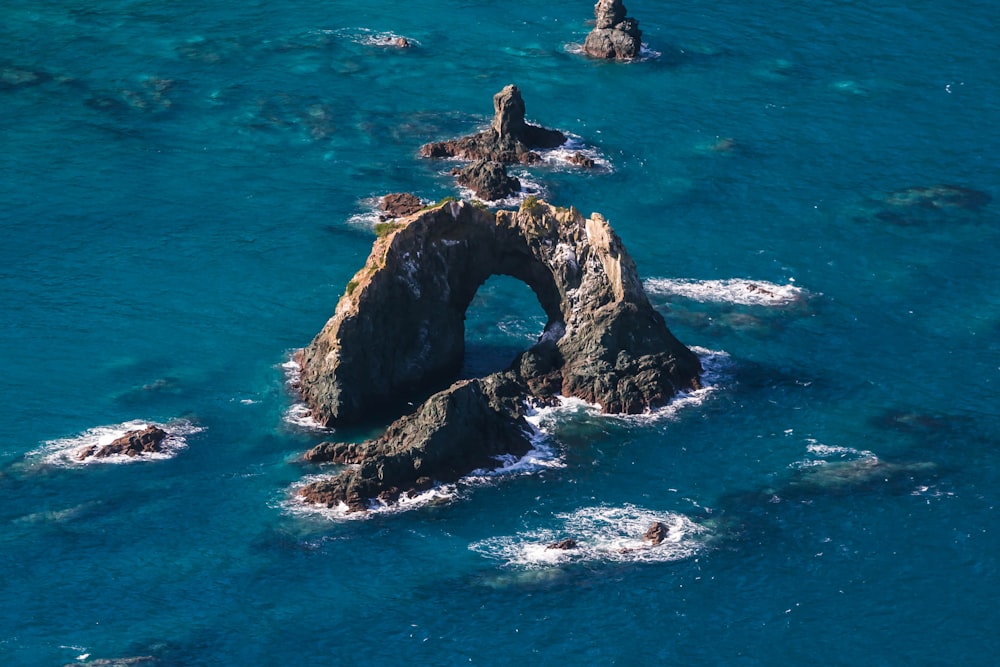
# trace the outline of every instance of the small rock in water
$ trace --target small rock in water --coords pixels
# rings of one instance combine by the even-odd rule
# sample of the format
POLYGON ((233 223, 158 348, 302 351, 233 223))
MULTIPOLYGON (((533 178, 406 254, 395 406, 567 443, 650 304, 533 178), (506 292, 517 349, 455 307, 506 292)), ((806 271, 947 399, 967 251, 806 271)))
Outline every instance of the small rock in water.
POLYGON ((572 537, 547 545, 546 549, 565 550, 572 550, 579 548, 577 543, 572 537))
POLYGON ((509 176, 505 167, 501 162, 485 160, 478 160, 467 166, 460 168, 454 168, 451 173, 456 177, 459 184, 472 189, 477 198, 487 201, 496 201, 519 192, 521 188, 521 182, 515 177, 509 176))
POLYGON ((664 523, 657 521, 652 524, 647 530, 644 535, 644 540, 648 541, 654 546, 661 544, 669 535, 669 528, 664 523))
POLYGON ((596 4, 594 10, 596 21, 595 28, 588 34, 583 47, 584 53, 595 58, 618 60, 630 60, 639 56, 641 48, 641 33, 636 20, 627 17, 627 11, 621 0, 599 0, 596 4))
POLYGON ((107 444, 102 446, 92 445, 77 452, 77 460, 82 461, 89 457, 104 458, 120 454, 132 457, 147 453, 161 452, 161 445, 168 435, 165 431, 154 425, 142 429, 131 431, 107 444))
POLYGON ((588 169, 595 168, 595 161, 591 158, 586 156, 577 150, 577 152, 565 159, 572 164, 588 169))

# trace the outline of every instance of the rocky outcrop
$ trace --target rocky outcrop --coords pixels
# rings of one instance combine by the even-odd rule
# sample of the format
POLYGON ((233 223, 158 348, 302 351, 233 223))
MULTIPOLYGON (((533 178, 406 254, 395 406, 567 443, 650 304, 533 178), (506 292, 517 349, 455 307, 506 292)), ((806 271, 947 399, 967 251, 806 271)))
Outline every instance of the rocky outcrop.
POLYGON ((545 549, 558 550, 573 550, 578 548, 578 543, 573 538, 567 538, 547 545, 545 549))
POLYGON ((300 490, 299 494, 305 501, 332 507, 344 504, 352 511, 366 510, 373 499, 392 503, 402 494, 414 494, 431 487, 433 481, 452 482, 476 469, 496 466, 496 457, 507 454, 522 455, 530 450, 529 430, 524 418, 523 393, 511 374, 495 374, 486 378, 461 381, 429 398, 414 413, 398 419, 379 438, 357 445, 341 445, 333 462, 358 463, 358 467, 333 478, 312 483, 300 490))
POLYGON ((302 395, 316 420, 328 425, 341 425, 408 412, 407 404, 441 389, 412 413, 397 420, 380 438, 358 445, 327 443, 309 452, 308 459, 360 465, 333 480, 307 486, 299 493, 309 502, 363 509, 373 498, 388 498, 412 490, 422 476, 446 482, 492 462, 500 454, 522 454, 530 448, 523 415, 524 399, 551 400, 559 393, 599 404, 607 413, 637 413, 663 404, 679 391, 699 387, 699 359, 670 333, 661 315, 649 304, 634 264, 616 234, 598 213, 586 218, 577 211, 530 199, 517 211, 488 212, 461 202, 448 202, 399 221, 376 242, 365 266, 352 278, 329 323, 299 355, 302 395), (521 354, 507 371, 450 385, 464 362, 464 314, 478 289, 491 275, 518 277, 532 288, 549 320, 538 343, 521 354))
POLYGON ((641 47, 641 33, 636 20, 627 17, 626 8, 621 0, 598 0, 594 9, 596 21, 595 28, 588 34, 583 47, 584 53, 595 58, 623 60, 630 60, 639 56, 641 47))
POLYGON ((471 161, 484 160, 506 164, 532 164, 541 161, 536 149, 556 148, 566 142, 566 136, 561 132, 527 123, 525 119, 525 105, 518 88, 511 83, 494 96, 494 117, 490 128, 479 133, 458 139, 426 144, 420 150, 420 156, 434 158, 456 158, 471 161))
POLYGON ((517 193, 521 188, 521 182, 515 177, 509 176, 504 165, 499 162, 483 160, 478 160, 465 167, 453 169, 451 173, 456 176, 459 184, 472 190, 477 198, 487 201, 496 201, 517 193))
POLYGON ((383 196, 380 203, 380 207, 383 213, 379 215, 381 220, 386 220, 394 218, 405 217, 414 214, 424 207, 424 203, 417 197, 410 193, 391 193, 383 196))
POLYGON ((131 431, 107 444, 99 446, 92 445, 77 451, 76 458, 81 461, 90 458, 105 458, 116 455, 123 455, 133 457, 162 451, 162 443, 169 436, 165 431, 154 425, 150 425, 143 429, 131 431))
POLYGON ((656 522, 652 523, 643 536, 644 540, 649 542, 654 546, 661 544, 669 535, 669 527, 657 520, 656 522))

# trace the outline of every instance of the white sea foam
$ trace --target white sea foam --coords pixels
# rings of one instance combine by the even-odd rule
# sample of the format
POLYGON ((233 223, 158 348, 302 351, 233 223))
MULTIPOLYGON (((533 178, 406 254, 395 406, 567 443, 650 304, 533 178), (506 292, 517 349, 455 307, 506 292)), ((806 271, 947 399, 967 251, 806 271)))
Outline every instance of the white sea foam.
POLYGON ((378 31, 367 28, 341 28, 339 29, 325 29, 316 31, 316 33, 346 38, 355 43, 367 46, 388 47, 399 47, 399 40, 404 38, 409 46, 420 46, 420 41, 389 31, 378 31))
POLYGON ((577 171, 582 168, 571 163, 569 159, 578 153, 594 161, 594 167, 589 170, 604 173, 614 172, 613 164, 597 149, 586 144, 581 137, 571 133, 563 132, 567 137, 567 141, 558 147, 539 151, 539 155, 547 166, 560 169, 577 171))
POLYGON ((681 412, 699 406, 727 384, 735 364, 729 354, 723 351, 715 351, 691 345, 690 349, 698 355, 702 365, 701 388, 696 390, 681 392, 666 405, 644 413, 633 415, 607 415, 608 417, 632 423, 646 423, 675 420, 681 412))
MULTIPOLYGON (((641 43, 639 56, 637 58, 629 59, 622 61, 627 63, 634 62, 640 62, 661 57, 662 53, 651 48, 646 43, 641 43)), ((568 53, 576 55, 585 55, 583 43, 568 43, 564 45, 564 50, 568 53)))
MULTIPOLYGON (((531 196, 544 199, 547 195, 547 191, 541 183, 532 179, 527 171, 520 170, 515 172, 511 170, 510 175, 516 176, 519 180, 521 185, 520 191, 502 199, 494 200, 481 200, 472 189, 459 186, 459 194, 461 199, 469 201, 480 201, 493 208, 517 208, 527 197, 531 196)), ((450 175, 450 170, 442 173, 450 175)))
POLYGON ((459 494, 458 485, 437 483, 431 489, 412 495, 402 494, 396 502, 389 504, 376 499, 371 501, 366 512, 351 512, 346 504, 341 503, 336 507, 331 508, 307 502, 297 493, 300 489, 312 483, 329 479, 340 473, 325 473, 307 476, 292 486, 286 498, 278 504, 285 511, 291 514, 316 517, 337 521, 368 519, 378 515, 398 513, 430 505, 446 503, 455 499, 459 494))
MULTIPOLYGON (((296 427, 310 431, 329 432, 334 431, 315 419, 307 405, 300 401, 292 404, 284 413, 283 420, 287 423, 296 427)), ((281 365, 286 377, 286 384, 293 389, 299 386, 301 379, 301 366, 294 356, 281 365)))
POLYGON ((647 292, 656 295, 669 295, 678 296, 701 302, 717 302, 743 305, 776 307, 787 306, 804 302, 811 294, 805 290, 792 284, 780 285, 764 281, 755 281, 744 279, 706 280, 674 279, 654 278, 643 282, 647 292))
POLYGON ((564 563, 604 561, 613 562, 670 562, 691 558, 704 548, 707 529, 682 514, 671 512, 658 512, 627 504, 619 507, 609 506, 585 507, 570 513, 557 514, 554 518, 558 523, 557 527, 528 530, 515 535, 489 538, 469 545, 471 550, 510 566, 525 568, 543 568, 564 563), (655 522, 660 522, 669 527, 669 534, 661 544, 654 546, 643 539, 644 532, 655 522), (565 539, 576 541, 576 549, 553 549, 548 546, 565 539))
POLYGON ((878 463, 878 457, 871 451, 836 445, 827 445, 810 438, 807 442, 806 449, 808 456, 788 466, 795 469, 804 469, 823 466, 833 463, 846 463, 855 462, 878 463))
POLYGON ((182 419, 166 423, 137 420, 91 428, 79 435, 47 441, 39 448, 24 455, 28 461, 63 467, 73 467, 97 464, 122 464, 143 461, 171 459, 188 446, 186 437, 201 432, 205 429, 188 420, 182 419), (82 449, 93 446, 100 447, 108 444, 132 431, 145 429, 150 426, 156 426, 166 431, 168 435, 161 444, 161 451, 129 456, 122 454, 99 458, 91 456, 81 461, 77 458, 82 449))

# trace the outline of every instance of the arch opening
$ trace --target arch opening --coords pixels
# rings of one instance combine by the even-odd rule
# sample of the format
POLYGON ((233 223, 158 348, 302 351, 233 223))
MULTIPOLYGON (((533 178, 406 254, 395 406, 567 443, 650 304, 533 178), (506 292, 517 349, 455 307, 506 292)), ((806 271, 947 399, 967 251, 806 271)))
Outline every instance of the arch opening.
POLYGON ((491 276, 479 287, 465 311, 465 352, 460 374, 462 378, 482 377, 508 368, 518 355, 536 343, 545 329, 549 319, 533 289, 526 282, 508 275, 496 274, 491 276))

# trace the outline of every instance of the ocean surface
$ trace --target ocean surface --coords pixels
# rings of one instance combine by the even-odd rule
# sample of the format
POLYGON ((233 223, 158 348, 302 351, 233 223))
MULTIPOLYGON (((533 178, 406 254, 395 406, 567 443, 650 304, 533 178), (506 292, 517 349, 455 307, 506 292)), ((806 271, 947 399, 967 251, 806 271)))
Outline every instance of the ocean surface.
MULTIPOLYGON (((994 665, 1000 650, 1000 54, 995 1, 630 2, 626 4, 644 32, 644 58, 632 63, 595 62, 578 54, 594 15, 590 2, 301 2, 3 0, 0 14, 0 663, 11 665, 720 665, 994 665), (301 463, 302 452, 324 439, 361 439, 378 431, 325 432, 309 425, 289 388, 291 355, 319 331, 370 250, 379 196, 409 190, 429 202, 460 194, 446 163, 418 158, 421 144, 475 132, 490 121, 493 95, 509 82, 520 86, 531 121, 569 133, 573 143, 536 168, 512 168, 533 192, 555 204, 603 214, 619 233, 671 331, 703 357, 706 388, 650 415, 616 419, 572 400, 533 416, 542 434, 532 455, 439 489, 402 509, 355 518, 309 510, 293 500, 296 487, 334 470, 301 463), (76 461, 78 449, 153 422, 175 434, 165 454, 140 460, 76 461), (668 542, 645 548, 640 535, 656 519, 673 527, 668 542), (571 167, 559 156, 578 149, 599 160, 592 172, 571 167), (563 537, 578 540, 574 552, 544 548, 563 537), (386 45, 402 35, 412 48, 386 45)), ((497 276, 482 286, 468 314, 466 375, 497 371, 538 336, 545 318, 530 288, 497 276)))

